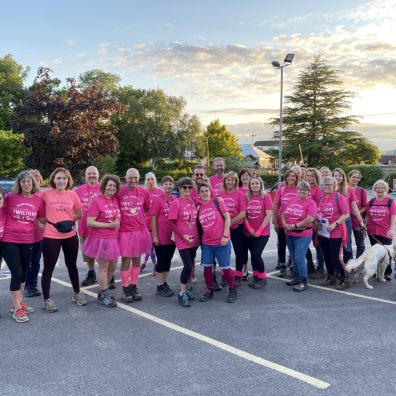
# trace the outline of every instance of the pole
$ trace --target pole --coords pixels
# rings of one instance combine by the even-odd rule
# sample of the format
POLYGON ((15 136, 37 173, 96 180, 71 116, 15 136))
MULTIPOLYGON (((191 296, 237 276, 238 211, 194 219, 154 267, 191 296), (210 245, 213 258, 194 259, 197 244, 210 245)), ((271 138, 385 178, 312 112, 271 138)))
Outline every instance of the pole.
POLYGON ((280 117, 279 138, 279 144, 278 163, 278 182, 281 182, 282 174, 282 137, 283 117, 283 70, 284 66, 280 67, 281 72, 280 93, 280 117))

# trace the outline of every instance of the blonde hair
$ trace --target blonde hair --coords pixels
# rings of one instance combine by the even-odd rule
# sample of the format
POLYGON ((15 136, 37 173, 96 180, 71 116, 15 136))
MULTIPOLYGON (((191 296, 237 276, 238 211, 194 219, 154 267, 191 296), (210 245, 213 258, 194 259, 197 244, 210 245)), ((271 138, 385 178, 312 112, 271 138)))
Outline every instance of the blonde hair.
POLYGON ((237 173, 233 171, 229 171, 223 178, 222 187, 223 191, 225 191, 227 190, 226 183, 226 179, 230 178, 234 179, 234 189, 237 189, 239 181, 237 173))
POLYGON ((251 189, 251 184, 252 180, 258 180, 260 183, 260 187, 259 194, 260 198, 263 198, 265 195, 265 190, 264 183, 260 176, 252 176, 249 181, 247 196, 247 199, 250 200, 253 193, 251 189))
POLYGON ((21 181, 26 178, 31 180, 32 182, 32 189, 31 193, 33 194, 39 191, 36 180, 35 179, 32 174, 28 171, 21 171, 17 176, 13 185, 12 190, 13 193, 21 195, 22 194, 21 181))
POLYGON ((348 186, 346 173, 340 168, 335 168, 332 173, 333 177, 334 177, 335 172, 337 172, 341 174, 343 178, 341 185, 336 184, 338 188, 340 193, 344 196, 346 197, 348 194, 348 186))
POLYGON ((314 178, 315 186, 318 186, 320 182, 320 172, 315 168, 307 168, 306 171, 306 175, 310 172, 312 173, 314 178))
POLYGON ((287 171, 286 172, 284 176, 284 183, 285 187, 288 187, 288 183, 287 180, 288 176, 292 173, 295 175, 296 179, 295 184, 294 182, 294 187, 297 187, 298 181, 299 183, 300 178, 296 170, 291 168, 287 171))
POLYGON ((372 190, 374 192, 377 192, 375 191, 376 187, 380 184, 384 184, 383 185, 385 188, 387 194, 389 190, 389 185, 385 180, 381 179, 377 180, 373 185, 372 190))

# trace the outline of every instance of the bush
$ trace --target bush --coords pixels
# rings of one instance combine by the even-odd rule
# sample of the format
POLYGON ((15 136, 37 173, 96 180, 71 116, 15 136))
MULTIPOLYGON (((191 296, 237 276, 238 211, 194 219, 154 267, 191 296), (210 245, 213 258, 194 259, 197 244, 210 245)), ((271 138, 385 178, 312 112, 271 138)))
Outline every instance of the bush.
POLYGON ((265 188, 268 189, 275 185, 276 184, 278 180, 278 176, 277 175, 273 175, 263 174, 261 177, 264 183, 265 188))
POLYGON ((391 191, 393 188, 393 179, 396 179, 396 173, 391 173, 385 178, 384 179, 389 185, 391 191))
POLYGON ((354 169, 359 170, 362 175, 362 180, 360 184, 361 187, 369 188, 373 187, 372 186, 377 180, 382 178, 382 171, 380 167, 375 165, 350 165, 352 166, 343 167, 343 168, 347 175, 350 171, 354 169))

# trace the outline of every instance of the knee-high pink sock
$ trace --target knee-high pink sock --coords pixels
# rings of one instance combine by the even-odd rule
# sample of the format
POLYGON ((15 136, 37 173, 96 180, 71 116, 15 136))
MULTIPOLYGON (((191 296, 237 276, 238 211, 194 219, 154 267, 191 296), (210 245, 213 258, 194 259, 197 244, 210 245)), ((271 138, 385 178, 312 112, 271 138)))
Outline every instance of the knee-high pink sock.
POLYGON ((230 268, 223 270, 223 275, 226 280, 228 284, 230 289, 233 289, 235 285, 234 284, 234 271, 230 268))
POLYGON ((121 282, 123 287, 128 287, 129 285, 129 277, 130 271, 129 269, 127 270, 120 270, 120 274, 121 282))
POLYGON ((136 285, 138 281, 138 279, 140 272, 140 266, 138 267, 136 267, 132 265, 130 268, 130 273, 131 283, 132 285, 136 285))
POLYGON ((212 266, 208 267, 204 267, 204 277, 206 285, 209 290, 212 290, 213 288, 213 273, 212 266))

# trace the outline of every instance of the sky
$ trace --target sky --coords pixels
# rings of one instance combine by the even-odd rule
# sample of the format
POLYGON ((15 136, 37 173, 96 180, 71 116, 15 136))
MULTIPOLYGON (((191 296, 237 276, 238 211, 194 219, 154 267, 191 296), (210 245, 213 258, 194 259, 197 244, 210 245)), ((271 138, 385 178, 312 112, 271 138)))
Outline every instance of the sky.
POLYGON ((79 0, 47 1, 15 0, 2 2, 2 22, 0 26, 0 57, 10 53, 18 62, 31 68, 27 83, 31 83, 39 66, 50 67, 57 78, 75 77, 88 70, 97 68, 117 74, 122 78, 121 84, 148 89, 161 87, 168 95, 182 96, 186 99, 188 112, 199 116, 204 125, 217 118, 234 132, 241 143, 272 138, 272 129, 267 125, 269 118, 279 115, 279 95, 280 73, 270 65, 273 60, 282 61, 287 52, 296 54, 293 64, 284 69, 284 94, 291 94, 299 73, 307 67, 315 55, 322 54, 333 67, 341 71, 345 89, 356 93, 350 113, 361 117, 361 122, 353 128, 364 134, 383 151, 396 150, 396 0, 352 0, 290 1, 277 2, 262 0, 141 0, 79 0))

